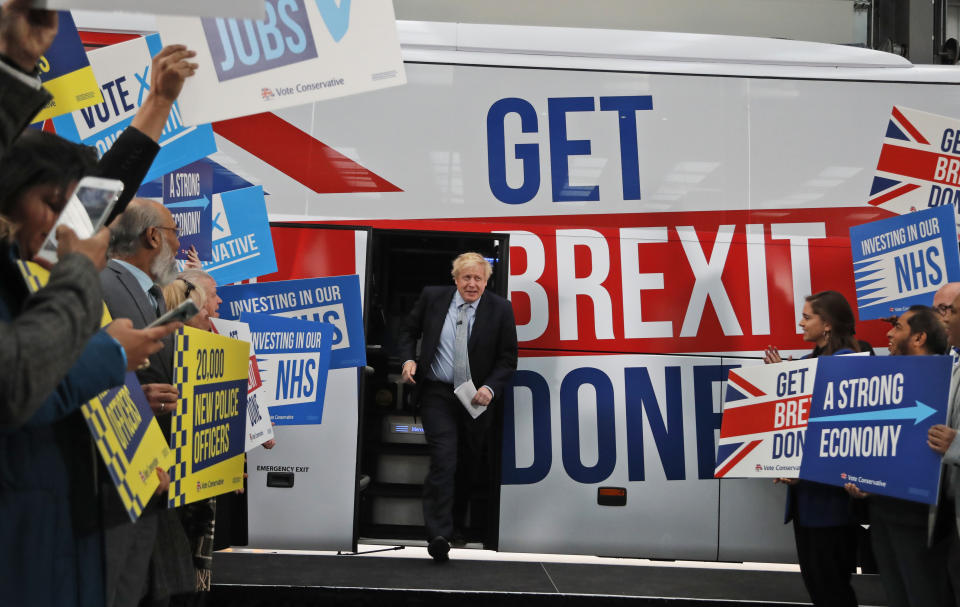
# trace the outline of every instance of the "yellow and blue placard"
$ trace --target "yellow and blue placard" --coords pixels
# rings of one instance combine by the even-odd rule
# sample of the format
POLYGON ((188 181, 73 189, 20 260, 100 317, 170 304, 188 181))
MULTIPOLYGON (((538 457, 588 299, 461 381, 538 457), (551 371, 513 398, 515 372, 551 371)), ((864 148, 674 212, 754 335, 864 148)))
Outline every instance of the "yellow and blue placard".
POLYGON ((104 102, 101 90, 87 56, 75 24, 69 11, 60 11, 58 32, 50 47, 40 61, 40 81, 53 98, 32 121, 41 122, 50 118, 92 106, 104 102))
POLYGON ((242 488, 243 482, 249 343, 184 326, 176 335, 174 382, 180 394, 179 404, 172 418, 170 439, 176 460, 171 479, 168 505, 175 507, 212 497, 242 488))
MULTIPOLYGON (((168 471, 173 464, 173 455, 157 423, 135 374, 127 373, 125 385, 107 391, 83 405, 81 411, 131 521, 136 521, 160 484, 155 470, 158 466, 168 471)), ((31 262, 19 262, 20 268, 30 290, 35 291, 43 287, 49 279, 48 271, 31 262)), ((102 325, 112 322, 109 313, 104 305, 102 325)))
POLYGON ((817 369, 803 450, 799 478, 839 486, 854 482, 862 491, 930 504, 937 502, 941 459, 926 443, 930 426, 945 423, 952 361, 951 356, 888 356, 884 357, 826 356, 817 359, 817 369))
POLYGON ((135 374, 131 372, 126 375, 125 385, 106 391, 82 407, 83 416, 96 442, 109 474, 132 521, 137 520, 145 505, 156 491, 159 481, 155 471, 158 466, 168 471, 173 463, 173 457, 135 374))

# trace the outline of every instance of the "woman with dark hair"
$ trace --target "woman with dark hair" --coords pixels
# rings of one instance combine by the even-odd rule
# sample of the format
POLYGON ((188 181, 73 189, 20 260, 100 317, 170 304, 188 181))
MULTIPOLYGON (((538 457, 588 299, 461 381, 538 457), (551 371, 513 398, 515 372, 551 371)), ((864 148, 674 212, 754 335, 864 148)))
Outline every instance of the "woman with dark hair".
POLYGON ((84 176, 93 173, 97 166, 97 155, 95 149, 70 142, 50 133, 36 130, 28 130, 15 142, 10 154, 0 166, 0 213, 12 221, 17 228, 15 241, 19 246, 20 258, 33 259, 79 181, 84 176))
MULTIPOLYGON (((857 563, 858 527, 850 498, 844 488, 796 479, 776 479, 788 485, 785 523, 793 522, 798 559, 803 580, 814 605, 820 607, 832 606, 855 607, 858 603, 850 582, 857 563)), ((799 325, 803 332, 803 340, 814 345, 814 349, 805 358, 861 352, 861 345, 855 338, 855 324, 853 310, 843 295, 835 291, 823 291, 806 297, 799 325)), ((768 347, 764 359, 767 364, 783 361, 776 348, 768 347)))
MULTIPOLYGON (((94 337, 74 345, 81 352, 66 376, 51 383, 53 391, 26 391, 15 398, 30 403, 1 403, 5 409, 18 409, 17 425, 0 428, 0 535, 5 549, 0 557, 0 583, 6 604, 82 606, 100 607, 108 603, 105 587, 101 494, 97 495, 97 454, 79 409, 80 405, 104 390, 123 383, 125 374, 163 346, 160 340, 180 325, 134 330, 129 319, 120 319, 98 332, 103 306, 97 272, 105 262, 107 229, 85 243, 99 240, 100 246, 78 246, 76 237, 64 232, 80 254, 67 255, 54 267, 51 284, 66 267, 89 275, 93 282, 82 296, 89 311, 87 333, 94 337)), ((154 58, 150 92, 130 125, 98 163, 94 150, 41 131, 25 131, 12 145, 0 164, 0 213, 7 220, 0 223, 0 322, 18 327, 3 345, 13 358, 35 354, 21 344, 40 340, 39 335, 67 333, 59 325, 74 322, 71 316, 54 312, 18 323, 36 300, 51 297, 44 288, 31 296, 16 262, 34 258, 80 179, 87 174, 119 179, 126 185, 114 213, 119 213, 139 187, 159 149, 157 141, 184 80, 197 67, 185 60, 193 55, 180 46, 166 48, 154 58)), ((70 355, 74 344, 63 343, 37 354, 34 369, 47 374, 44 362, 70 355)), ((169 477, 158 467, 161 482, 169 477)))

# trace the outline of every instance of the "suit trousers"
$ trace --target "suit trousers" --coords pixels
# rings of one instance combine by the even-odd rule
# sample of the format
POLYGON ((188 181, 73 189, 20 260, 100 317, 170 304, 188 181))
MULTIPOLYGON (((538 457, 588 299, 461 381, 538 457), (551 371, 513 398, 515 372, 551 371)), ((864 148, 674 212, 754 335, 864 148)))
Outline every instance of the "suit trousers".
POLYGON ((939 542, 932 548, 927 547, 927 525, 904 524, 885 518, 871 518, 871 539, 879 570, 881 580, 886 591, 889 607, 910 607, 914 606, 945 607, 953 605, 944 564, 947 558, 945 542, 939 542))
POLYGON ((954 533, 949 539, 946 545, 947 559, 947 574, 950 585, 950 593, 956 607, 960 607, 960 539, 957 535, 955 527, 954 533))
POLYGON ((795 540, 802 577, 814 607, 856 607, 858 603, 851 582, 851 575, 856 567, 857 525, 848 525, 824 527, 811 527, 799 525, 794 519, 795 540))
POLYGON ((105 531, 106 563, 106 607, 135 607, 148 592, 150 561, 156 539, 159 519, 158 511, 148 507, 137 522, 126 522, 107 527, 105 531))
POLYGON ((420 396, 420 413, 430 454, 430 467, 424 483, 423 498, 423 513, 428 541, 440 535, 449 540, 453 534, 455 525, 464 526, 471 489, 479 471, 485 438, 490 424, 491 412, 486 412, 476 419, 472 418, 453 393, 452 385, 424 379, 420 396))
POLYGON ((960 536, 956 524, 954 500, 942 499, 938 507, 938 512, 935 529, 933 533, 933 542, 934 548, 941 555, 941 569, 945 563, 945 573, 949 584, 947 589, 948 597, 948 603, 960 607, 960 536))

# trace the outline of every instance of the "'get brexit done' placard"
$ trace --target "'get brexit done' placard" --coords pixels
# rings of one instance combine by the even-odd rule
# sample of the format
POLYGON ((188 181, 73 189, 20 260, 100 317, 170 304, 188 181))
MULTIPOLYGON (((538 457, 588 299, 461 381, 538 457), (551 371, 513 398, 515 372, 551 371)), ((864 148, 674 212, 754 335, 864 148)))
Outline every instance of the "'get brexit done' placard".
POLYGON ((960 205, 960 120, 901 106, 894 106, 887 122, 877 166, 868 199, 869 204, 900 214, 949 204, 960 205))
POLYGON ((817 358, 729 370, 718 448, 715 478, 747 478, 770 477, 796 478, 799 474, 808 414, 817 370, 817 358))
POLYGON ((198 124, 280 109, 286 107, 404 84, 405 76, 396 29, 392 0, 265 0, 266 17, 257 21, 221 18, 158 18, 159 31, 166 44, 182 43, 198 52, 196 59, 200 66, 195 76, 187 81, 180 98, 183 102, 185 122, 198 124))
POLYGON ((945 423, 952 360, 950 356, 889 356, 879 357, 829 356, 819 358, 799 478, 840 486, 850 482, 866 492, 931 504, 937 501, 941 459, 927 444, 927 434, 931 425, 945 423))
POLYGON ((934 293, 946 283, 960 280, 960 257, 958 253, 957 234, 953 205, 946 205, 857 226, 850 227, 850 236, 859 318, 865 320, 897 316, 914 304, 931 305, 934 293))
POLYGON ((255 350, 252 345, 252 340, 249 326, 245 323, 217 318, 210 319, 213 332, 241 341, 251 344, 248 371, 246 442, 245 451, 249 451, 274 437, 268 408, 266 404, 266 392, 260 372, 255 350))

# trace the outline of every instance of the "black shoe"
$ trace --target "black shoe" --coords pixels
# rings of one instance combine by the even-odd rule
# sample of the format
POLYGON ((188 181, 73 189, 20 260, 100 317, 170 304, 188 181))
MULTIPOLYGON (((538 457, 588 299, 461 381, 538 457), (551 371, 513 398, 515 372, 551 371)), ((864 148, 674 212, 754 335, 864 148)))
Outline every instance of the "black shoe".
POLYGON ((445 562, 449 560, 448 554, 450 549, 450 543, 442 536, 437 536, 430 541, 428 547, 428 553, 437 563, 445 562))
POLYGON ((450 542, 451 546, 460 548, 465 546, 467 542, 466 541, 465 535, 461 529, 455 529, 451 538, 450 542))

